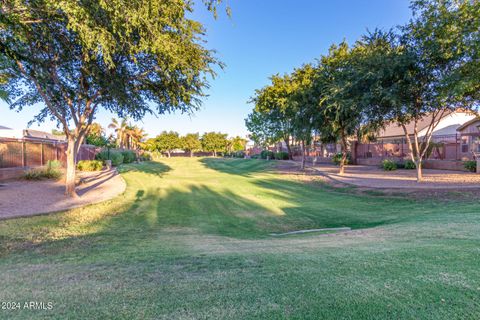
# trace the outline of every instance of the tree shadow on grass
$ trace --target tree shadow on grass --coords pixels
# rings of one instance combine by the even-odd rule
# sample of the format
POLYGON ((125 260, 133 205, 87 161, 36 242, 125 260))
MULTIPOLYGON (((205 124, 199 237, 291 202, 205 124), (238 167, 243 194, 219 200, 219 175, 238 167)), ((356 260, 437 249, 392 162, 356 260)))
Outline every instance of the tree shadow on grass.
POLYGON ((117 169, 119 173, 134 172, 139 172, 143 173, 157 175, 155 176, 162 177, 166 173, 172 169, 172 168, 164 163, 155 161, 146 161, 146 162, 127 164, 122 165, 119 167, 117 169))
POLYGON ((427 213, 432 213, 434 208, 419 207, 417 203, 403 200, 368 197, 335 192, 296 181, 269 176, 259 179, 247 180, 254 189, 245 194, 230 185, 220 188, 198 183, 163 186, 161 176, 171 168, 159 162, 122 166, 125 171, 139 171, 146 176, 135 176, 134 180, 151 179, 159 180, 148 186, 139 185, 127 191, 123 199, 116 199, 104 205, 100 204, 65 214, 34 218, 22 224, 24 230, 18 229, 12 235, 27 234, 25 238, 5 238, 6 242, 10 241, 28 243, 34 239, 38 243, 63 243, 70 241, 77 243, 80 251, 90 240, 102 245, 102 250, 120 243, 129 246, 137 246, 136 241, 140 242, 163 235, 169 230, 184 230, 188 233, 194 230, 200 234, 225 236, 246 239, 262 238, 269 237, 269 233, 306 229, 340 227, 365 228, 394 223, 427 213), (36 231, 42 232, 37 236, 36 231), (39 222, 42 228, 38 229, 39 222))
POLYGON ((275 161, 269 161, 258 159, 242 159, 220 158, 204 158, 199 161, 207 168, 212 169, 220 172, 248 177, 256 173, 263 172, 275 172, 279 164, 275 161))

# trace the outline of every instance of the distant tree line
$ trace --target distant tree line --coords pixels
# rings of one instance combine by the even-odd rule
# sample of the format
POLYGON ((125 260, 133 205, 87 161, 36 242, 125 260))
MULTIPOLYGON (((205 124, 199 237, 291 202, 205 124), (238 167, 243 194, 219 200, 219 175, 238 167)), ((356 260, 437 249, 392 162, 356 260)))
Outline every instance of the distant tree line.
POLYGON ((246 146, 246 140, 238 136, 232 138, 228 138, 228 135, 220 132, 209 132, 205 133, 201 136, 197 133, 191 133, 181 136, 176 132, 172 131, 164 131, 154 138, 147 139, 142 145, 142 148, 147 151, 165 153, 169 158, 174 150, 182 150, 192 157, 195 152, 209 152, 216 157, 220 153, 232 153, 242 151, 244 151, 246 146))
POLYGON ((313 63, 303 65, 289 74, 271 76, 269 85, 257 90, 251 100, 255 107, 246 120, 246 125, 254 142, 263 147, 283 140, 291 157, 292 139, 300 143, 305 165, 305 146, 310 144, 313 136, 319 137, 321 142, 341 144, 340 174, 343 174, 351 140, 375 137, 376 132, 391 122, 397 122, 403 129, 412 160, 417 167, 417 181, 422 181, 422 164, 438 120, 451 111, 458 109, 477 111, 480 99, 480 1, 458 0, 416 0, 411 3, 413 17, 407 24, 388 31, 375 30, 363 36, 351 46, 344 41, 331 46, 328 53, 313 63), (424 136, 420 136, 417 124, 428 115, 431 120, 424 136), (407 132, 407 125, 413 125, 413 132, 407 132))

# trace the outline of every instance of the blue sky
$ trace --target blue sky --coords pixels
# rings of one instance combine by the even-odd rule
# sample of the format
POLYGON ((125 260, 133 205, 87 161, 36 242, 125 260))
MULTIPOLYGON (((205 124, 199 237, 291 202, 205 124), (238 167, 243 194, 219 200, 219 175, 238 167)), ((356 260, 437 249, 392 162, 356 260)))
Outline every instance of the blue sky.
MULTIPOLYGON (((407 22, 411 15, 409 0, 243 0, 228 0, 233 16, 229 18, 222 12, 216 21, 203 9, 195 11, 194 18, 204 23, 207 29, 207 47, 217 50, 217 55, 226 65, 225 69, 219 71, 217 78, 211 81, 211 88, 205 92, 210 96, 204 102, 200 110, 191 116, 180 114, 149 116, 137 124, 145 129, 149 136, 154 136, 163 130, 174 130, 183 134, 190 132, 222 131, 231 135, 247 135, 244 119, 253 106, 247 103, 256 88, 260 88, 268 83, 268 78, 271 74, 290 72, 296 67, 314 60, 326 52, 332 43, 337 43, 345 39, 351 44, 369 29, 381 28, 386 29, 407 22)), ((17 129, 26 128, 28 123, 39 110, 39 106, 32 106, 19 112, 11 111, 5 103, 0 102, 0 124, 17 129)), ((101 109, 95 120, 106 127, 113 115, 101 109)), ((55 127, 55 123, 46 122, 39 125, 33 124, 30 128, 48 131, 55 127)))

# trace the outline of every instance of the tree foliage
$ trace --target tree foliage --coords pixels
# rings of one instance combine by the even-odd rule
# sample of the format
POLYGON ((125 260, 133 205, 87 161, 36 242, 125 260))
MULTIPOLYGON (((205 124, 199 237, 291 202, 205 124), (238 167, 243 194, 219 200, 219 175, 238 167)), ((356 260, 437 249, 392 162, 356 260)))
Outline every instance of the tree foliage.
POLYGON ((395 30, 368 33, 350 47, 346 42, 331 46, 329 52, 318 60, 316 65, 305 65, 284 76, 273 76, 269 85, 256 91, 252 100, 256 107, 246 120, 247 127, 251 133, 251 137, 257 144, 266 145, 291 137, 303 143, 311 139, 313 132, 319 133, 321 141, 339 143, 343 149, 339 172, 343 172, 351 141, 372 138, 379 129, 393 121, 403 127, 411 158, 417 168, 417 181, 422 180, 422 162, 428 154, 433 133, 441 118, 449 113, 459 109, 476 112, 480 101, 480 1, 456 0, 413 0, 412 5, 414 15, 410 22, 395 30), (419 136, 418 122, 430 119, 425 133, 419 136), (414 127, 413 132, 407 132, 407 126, 414 127))
POLYGON ((225 134, 218 132, 208 132, 203 135, 201 139, 202 149, 207 152, 212 152, 215 157, 217 156, 217 152, 222 152, 226 151, 228 143, 227 136, 227 134, 225 134))
POLYGON ((151 151, 166 152, 169 158, 173 150, 181 148, 182 146, 181 140, 178 133, 173 131, 164 131, 157 136, 154 140, 149 142, 149 144, 151 151))
MULTIPOLYGON (((189 18, 195 2, 184 0, 93 1, 55 0, 23 1, 7 0, 0 3, 0 78, 2 82, 0 89, 7 93, 11 108, 20 109, 43 101, 44 106, 34 120, 41 121, 49 118, 58 122, 67 136, 69 142, 67 168, 67 194, 74 194, 75 161, 76 155, 99 108, 104 108, 121 117, 129 116, 138 120, 146 114, 155 112, 160 114, 173 111, 190 112, 197 109, 204 94, 203 89, 208 86, 207 75, 214 75, 214 67, 220 65, 213 52, 203 46, 205 30, 200 23, 189 18)), ((220 0, 204 0, 210 11, 215 11, 220 0)))
POLYGON ((182 149, 190 154, 190 156, 193 156, 193 153, 202 150, 202 144, 198 133, 189 133, 182 137, 181 138, 181 147, 182 149))
POLYGON ((236 136, 229 139, 227 145, 228 143, 228 148, 230 152, 244 151, 247 143, 246 139, 240 137, 240 136, 236 136))

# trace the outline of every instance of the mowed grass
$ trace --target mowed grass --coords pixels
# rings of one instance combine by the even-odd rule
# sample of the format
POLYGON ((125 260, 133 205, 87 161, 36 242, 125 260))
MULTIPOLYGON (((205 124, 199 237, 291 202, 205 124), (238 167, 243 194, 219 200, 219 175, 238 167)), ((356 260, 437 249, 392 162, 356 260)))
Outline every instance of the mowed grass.
POLYGON ((163 161, 124 166, 120 168, 128 186, 125 194, 111 201, 52 215, 0 221, 0 302, 53 302, 53 310, 0 310, 0 319, 353 319, 480 319, 480 205, 476 199, 466 202, 449 202, 385 197, 377 193, 358 195, 347 189, 334 189, 296 174, 278 174, 275 169, 276 161, 174 158, 163 161), (268 233, 302 229, 340 227, 352 227, 353 232, 272 237, 268 233))

